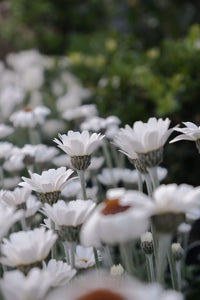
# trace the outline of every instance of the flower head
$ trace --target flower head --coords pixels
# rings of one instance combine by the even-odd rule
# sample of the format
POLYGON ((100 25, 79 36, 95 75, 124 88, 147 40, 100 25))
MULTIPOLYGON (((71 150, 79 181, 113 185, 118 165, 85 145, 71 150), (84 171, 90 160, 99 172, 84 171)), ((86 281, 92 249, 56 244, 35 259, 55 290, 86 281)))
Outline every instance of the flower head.
POLYGON ((17 221, 20 220, 23 216, 23 211, 21 210, 17 211, 16 212, 14 207, 10 207, 1 203, 0 204, 0 241, 4 235, 6 235, 11 226, 17 221))
MULTIPOLYGON (((76 247, 75 258, 75 262, 76 268, 80 269, 84 269, 89 268, 95 265, 95 259, 93 249, 92 247, 83 247, 79 245, 77 246, 76 247)), ((100 260, 100 257, 99 258, 100 260)))
POLYGON ((13 233, 9 236, 9 240, 4 238, 3 241, 1 251, 3 256, 1 258, 1 262, 6 265, 15 267, 19 266, 29 265, 40 262, 46 258, 52 246, 57 238, 57 235, 50 230, 47 231, 43 228, 35 228, 34 230, 26 231, 21 231, 13 233))
POLYGON ((100 134, 93 133, 91 136, 88 131, 78 132, 74 132, 70 130, 67 135, 63 135, 59 134, 59 136, 60 140, 56 139, 53 140, 58 144, 59 149, 60 148, 70 156, 72 157, 75 156, 79 156, 90 155, 96 150, 104 136, 100 134))
POLYGON ((58 191, 61 191, 67 183, 67 181, 74 171, 70 169, 66 170, 66 168, 65 167, 61 167, 57 169, 50 169, 46 171, 43 171, 41 175, 40 175, 36 173, 32 173, 30 170, 29 173, 31 178, 21 177, 25 181, 18 184, 28 189, 41 193, 46 193, 58 191))
POLYGON ((182 140, 197 141, 199 138, 200 140, 200 125, 199 127, 193 123, 191 122, 183 122, 183 124, 187 127, 183 128, 179 128, 179 127, 174 128, 175 131, 180 132, 183 134, 179 135, 169 142, 172 143, 182 140))

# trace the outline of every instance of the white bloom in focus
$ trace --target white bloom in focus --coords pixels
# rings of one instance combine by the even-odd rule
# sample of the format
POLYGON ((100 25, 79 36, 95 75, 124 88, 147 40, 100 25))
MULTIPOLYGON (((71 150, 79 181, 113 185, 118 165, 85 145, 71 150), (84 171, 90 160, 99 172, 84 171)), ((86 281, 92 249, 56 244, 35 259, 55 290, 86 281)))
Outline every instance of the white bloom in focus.
POLYGON ((13 133, 14 131, 15 130, 11 127, 4 124, 0 124, 0 139, 4 138, 13 133))
POLYGON ((50 219, 54 221, 56 225, 61 226, 71 226, 76 227, 84 223, 85 221, 94 209, 96 205, 90 200, 82 200, 70 201, 67 203, 62 200, 60 200, 52 206, 49 206, 51 205, 45 203, 44 207, 42 210, 50 219))
POLYGON ((11 271, 4 273, 3 279, 0 282, 0 286, 5 300, 41 300, 46 294, 48 290, 49 290, 53 283, 54 278, 50 275, 53 275, 37 268, 32 268, 27 276, 18 270, 11 271))
POLYGON ((55 138, 54 140, 58 145, 58 147, 68 154, 68 155, 72 157, 77 156, 91 155, 97 148, 100 144, 104 136, 100 134, 93 133, 91 136, 88 131, 79 132, 75 132, 70 130, 67 135, 59 135, 60 140, 59 140, 55 138))
POLYGON ((16 212, 14 207, 9 207, 5 205, 4 206, 2 202, 0 205, 0 241, 4 235, 5 236, 10 228, 16 221, 20 220, 23 216, 23 211, 21 210, 17 211, 16 212))
POLYGON ((119 133, 115 140, 114 139, 115 144, 119 146, 122 150, 126 154, 132 159, 132 152, 134 151, 137 153, 147 153, 151 151, 157 150, 162 147, 163 147, 165 143, 170 135, 173 129, 169 129, 170 121, 167 117, 165 120, 161 119, 151 118, 145 123, 141 121, 138 121, 134 123, 132 128, 128 125, 125 126, 125 128, 121 128, 119 133), (132 146, 132 151, 131 149, 132 146))
POLYGON ((92 247, 83 247, 79 245, 77 247, 76 245, 75 260, 75 264, 76 268, 81 269, 86 269, 94 266, 95 264, 95 259, 93 249, 92 247))
MULTIPOLYGON (((87 247, 92 246, 99 247, 103 243, 112 244, 110 245, 125 243, 135 238, 139 238, 141 234, 147 230, 149 224, 148 219, 146 212, 130 203, 128 204, 123 202, 123 195, 122 198, 111 199, 107 199, 102 203, 98 206, 82 227, 80 237, 82 245, 87 247)), ((141 193, 138 192, 138 197, 141 198, 141 193)), ((135 195, 137 198, 137 191, 135 195)))
POLYGON ((20 266, 28 265, 40 262, 46 258, 49 253, 51 248, 57 239, 57 235, 50 230, 47 231, 43 228, 35 228, 34 230, 26 231, 21 231, 10 234, 9 239, 4 239, 1 247, 1 252, 3 256, 1 258, 1 262, 6 265, 15 267, 20 266))
POLYGON ((169 142, 172 143, 182 140, 197 141, 199 138, 200 140, 200 125, 199 127, 193 123, 191 122, 183 122, 183 124, 187 127, 183 128, 181 128, 177 127, 173 129, 176 131, 181 133, 183 134, 179 135, 169 142))
POLYGON ((21 177, 25 181, 20 183, 19 184, 19 185, 40 193, 46 193, 58 191, 61 191, 67 183, 67 181, 74 171, 70 169, 66 170, 65 166, 57 169, 50 169, 46 171, 43 171, 41 175, 40 175, 36 173, 32 173, 30 170, 29 173, 31 178, 21 177))
POLYGON ((52 287, 62 286, 63 285, 67 284, 75 275, 76 274, 76 270, 71 268, 71 266, 66 263, 65 263, 62 261, 57 261, 54 259, 50 259, 47 265, 43 261, 43 270, 45 270, 49 274, 52 279, 52 287))
POLYGON ((50 114, 50 109, 44 106, 39 106, 35 108, 33 108, 25 107, 24 109, 17 111, 12 114, 9 119, 13 124, 14 127, 33 128, 37 126, 38 125, 43 125, 45 121, 46 116, 50 114))

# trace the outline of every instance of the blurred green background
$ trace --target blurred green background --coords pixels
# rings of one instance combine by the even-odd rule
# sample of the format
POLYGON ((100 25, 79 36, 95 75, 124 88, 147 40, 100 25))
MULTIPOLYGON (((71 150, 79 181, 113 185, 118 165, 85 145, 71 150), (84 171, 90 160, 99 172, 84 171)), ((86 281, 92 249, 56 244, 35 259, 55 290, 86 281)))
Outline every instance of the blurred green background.
MULTIPOLYGON (((144 121, 153 116, 160 117, 169 117, 172 121, 172 126, 179 124, 183 121, 193 121, 200 126, 200 108, 199 104, 200 94, 200 1, 168 0, 82 0, 9 0, 0 2, 0 58, 4 59, 7 53, 36 47, 41 53, 49 55, 67 55, 70 59, 70 70, 88 87, 94 92, 88 102, 96 103, 102 116, 114 114, 120 117, 123 125, 127 123, 131 125, 135 121, 140 119, 144 121)), ((169 180, 179 183, 185 182, 195 185, 199 185, 200 172, 197 163, 199 158, 194 143, 185 141, 166 147, 166 159, 162 165, 170 168, 171 176, 169 180)))

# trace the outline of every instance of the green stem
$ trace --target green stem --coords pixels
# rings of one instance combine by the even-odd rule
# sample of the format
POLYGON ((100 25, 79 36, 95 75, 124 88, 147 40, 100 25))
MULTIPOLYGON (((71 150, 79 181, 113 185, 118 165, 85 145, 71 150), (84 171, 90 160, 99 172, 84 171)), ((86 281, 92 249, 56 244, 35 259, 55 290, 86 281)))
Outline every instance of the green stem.
POLYGON ((68 264, 70 264, 69 255, 68 247, 68 243, 65 241, 63 242, 62 242, 65 253, 65 259, 68 264))
POLYGON ((93 251, 95 259, 96 270, 97 268, 98 270, 100 266, 99 261, 97 249, 94 247, 93 246, 93 251))
POLYGON ((129 245, 127 244, 120 244, 119 247, 120 253, 122 264, 126 270, 128 274, 133 275, 134 271, 134 269, 132 257, 129 245))
MULTIPOLYGON (((55 242, 51 249, 51 258, 54 259, 56 258, 56 244, 55 242)), ((55 229, 55 223, 51 220, 50 219, 51 229, 53 232, 55 229)))
POLYGON ((153 187, 153 189, 156 189, 160 184, 158 178, 157 171, 157 167, 152 167, 154 168, 149 168, 148 170, 150 175, 153 187))
POLYGON ((77 170, 77 171, 81 185, 83 199, 86 200, 87 200, 86 187, 85 178, 84 174, 85 176, 85 171, 83 170, 77 170))
POLYGON ((23 216, 20 222, 21 222, 21 226, 23 231, 27 231, 27 226, 25 216, 23 216))
POLYGON ((177 275, 178 289, 178 291, 181 291, 182 290, 182 286, 181 271, 181 261, 177 261, 175 264, 176 271, 177 275))
POLYGON ((156 274, 157 278, 157 282, 164 285, 164 273, 166 268, 167 260, 167 253, 170 246, 171 239, 171 235, 167 234, 163 234, 159 236, 158 241, 158 258, 156 274))
POLYGON ((150 253, 150 255, 146 255, 147 267, 150 278, 149 278, 150 280, 148 281, 153 282, 155 281, 155 273, 153 261, 153 257, 150 253))
POLYGON ((172 251, 170 248, 168 251, 168 259, 170 270, 171 277, 173 289, 178 290, 179 290, 178 287, 178 281, 177 274, 176 270, 175 263, 173 256, 172 251))
POLYGON ((143 184, 142 175, 137 169, 138 177, 138 190, 141 192, 143 192, 143 184))
POLYGON ((149 174, 144 174, 146 185, 147 187, 147 191, 150 198, 152 195, 153 190, 152 189, 151 179, 149 174))
POLYGON ((157 236, 156 229, 152 221, 151 224, 151 231, 153 239, 153 246, 155 261, 156 266, 157 266, 158 260, 158 245, 157 236))
POLYGON ((68 248, 69 256, 69 260, 72 270, 75 266, 75 262, 74 247, 74 243, 72 242, 68 242, 68 248))
POLYGON ((108 149, 107 141, 105 139, 102 146, 103 150, 103 152, 105 157, 106 163, 108 168, 111 169, 113 168, 112 160, 108 149))

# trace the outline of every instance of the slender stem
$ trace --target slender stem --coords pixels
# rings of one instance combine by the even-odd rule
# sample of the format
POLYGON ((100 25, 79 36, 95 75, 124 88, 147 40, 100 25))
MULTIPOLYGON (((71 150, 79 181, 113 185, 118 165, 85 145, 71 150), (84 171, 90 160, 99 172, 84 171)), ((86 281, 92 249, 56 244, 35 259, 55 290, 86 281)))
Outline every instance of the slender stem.
POLYGON ((0 181, 1 185, 0 183, 2 190, 4 187, 4 171, 2 167, 0 165, 0 181))
POLYGON ((39 130, 38 130, 35 128, 28 128, 28 130, 29 140, 31 144, 39 144, 40 142, 40 137, 39 130))
POLYGON ((152 221, 151 224, 151 229, 153 240, 153 246, 155 261, 156 266, 157 266, 158 260, 158 243, 157 238, 156 229, 152 221))
MULTIPOLYGON (((54 259, 56 258, 56 245, 55 242, 51 249, 51 258, 54 259)), ((55 229, 55 223, 51 220, 50 219, 51 229, 53 232, 55 229)))
POLYGON ((148 194, 151 198, 153 190, 152 189, 151 179, 149 174, 144 174, 146 184, 147 188, 147 189, 148 194))
POLYGON ((153 257, 150 253, 150 255, 146 255, 147 261, 147 268, 149 269, 150 281, 150 282, 154 282, 155 280, 155 273, 153 261, 153 257))
POLYGON ((172 254, 172 250, 170 248, 168 251, 168 259, 170 270, 171 277, 173 289, 178 290, 178 281, 177 274, 175 266, 175 262, 172 254))
POLYGON ((111 257, 110 249, 108 245, 104 245, 103 249, 102 250, 102 256, 103 266, 108 267, 110 268, 113 264, 112 255, 111 257))
POLYGON ((68 242, 69 259, 69 261, 72 269, 73 268, 75 267, 75 262, 74 247, 74 243, 72 242, 68 242))
POLYGON ((111 169, 112 169, 113 165, 112 166, 112 161, 108 148, 107 142, 108 141, 104 140, 102 147, 106 162, 108 168, 111 169))
POLYGON ((70 263, 69 256, 68 245, 67 241, 63 241, 65 242, 62 242, 64 248, 65 254, 65 258, 67 263, 69 264, 70 263))
POLYGON ((99 269, 100 266, 99 261, 97 249, 94 247, 93 246, 93 250, 95 261, 96 269, 99 269))
POLYGON ((85 176, 85 171, 83 170, 77 170, 77 171, 81 185, 83 199, 86 200, 87 200, 86 187, 85 178, 84 174, 85 176))
POLYGON ((148 170, 150 175, 153 187, 155 189, 160 185, 157 173, 157 167, 152 167, 154 168, 149 168, 148 170))
POLYGON ((181 260, 176 262, 175 261, 175 265, 177 276, 178 290, 179 291, 183 290, 182 289, 182 285, 181 270, 181 260))
POLYGON ((141 192, 143 192, 143 184, 142 175, 137 169, 138 177, 138 190, 141 192))
POLYGON ((134 273, 134 269, 132 257, 130 250, 129 245, 125 244, 120 244, 119 248, 120 252, 121 259, 125 269, 126 269, 127 273, 131 275, 134 273))
POLYGON ((158 241, 158 262, 156 268, 157 266, 157 273, 156 271, 157 278, 157 282, 164 284, 164 274, 166 266, 167 260, 167 253, 170 246, 171 239, 171 235, 167 234, 163 234, 159 236, 158 241))

